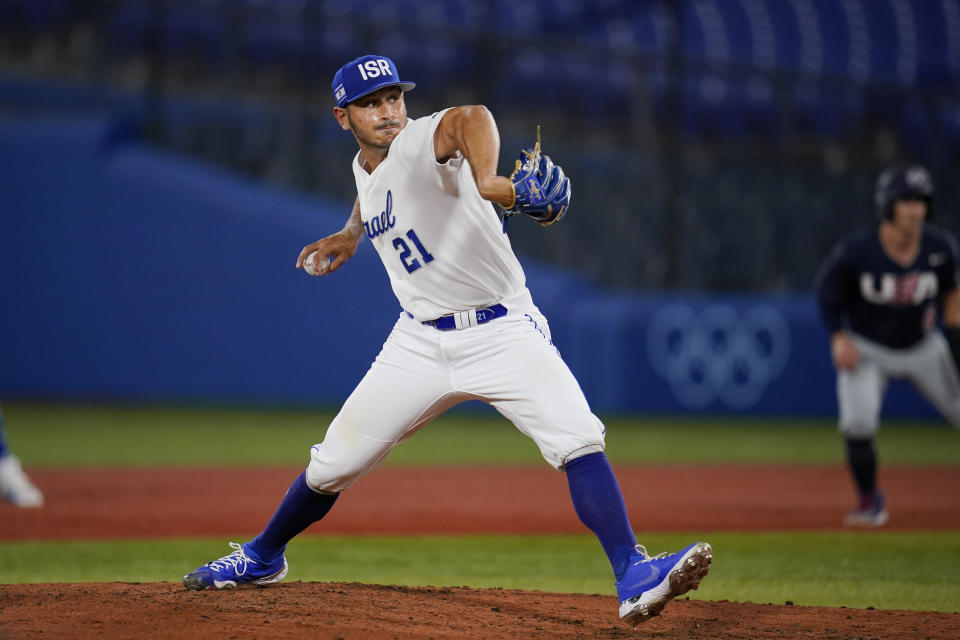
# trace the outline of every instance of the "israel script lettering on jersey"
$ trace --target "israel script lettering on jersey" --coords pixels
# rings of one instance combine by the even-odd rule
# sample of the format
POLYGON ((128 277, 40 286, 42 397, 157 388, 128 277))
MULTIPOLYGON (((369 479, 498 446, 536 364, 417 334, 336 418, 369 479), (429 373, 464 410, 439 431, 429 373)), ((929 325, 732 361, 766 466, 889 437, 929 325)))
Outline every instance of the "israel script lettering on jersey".
POLYGON ((385 209, 377 216, 368 221, 363 222, 368 238, 372 239, 386 232, 395 226, 396 220, 392 213, 393 205, 392 193, 388 190, 387 192, 385 209))
POLYGON ((938 281, 934 272, 918 272, 914 271, 901 276, 890 273, 885 273, 880 277, 879 286, 872 273, 862 273, 860 280, 860 289, 864 299, 874 304, 882 305, 901 306, 919 305, 927 300, 936 298, 939 291, 938 281))

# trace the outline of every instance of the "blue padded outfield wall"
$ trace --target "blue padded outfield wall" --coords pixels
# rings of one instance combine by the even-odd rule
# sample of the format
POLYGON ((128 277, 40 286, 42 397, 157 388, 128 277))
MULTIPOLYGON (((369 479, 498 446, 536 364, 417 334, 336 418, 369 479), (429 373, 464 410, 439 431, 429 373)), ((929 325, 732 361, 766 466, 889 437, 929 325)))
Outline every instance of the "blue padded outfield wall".
MULTIPOLYGON (((351 204, 284 192, 145 145, 131 131, 105 118, 5 121, 0 126, 0 398, 141 402, 282 403, 338 406, 373 360, 400 310, 375 251, 364 241, 354 259, 332 277, 310 278, 293 267, 302 246, 342 227, 351 204)), ((521 257, 536 301, 550 320, 555 341, 597 412, 676 412, 835 415, 836 404, 826 336, 810 296, 780 297, 676 294, 645 295, 601 290, 574 274, 563 273, 521 257)), ((927 417, 936 415, 909 387, 895 383, 885 405, 886 415, 927 417)))

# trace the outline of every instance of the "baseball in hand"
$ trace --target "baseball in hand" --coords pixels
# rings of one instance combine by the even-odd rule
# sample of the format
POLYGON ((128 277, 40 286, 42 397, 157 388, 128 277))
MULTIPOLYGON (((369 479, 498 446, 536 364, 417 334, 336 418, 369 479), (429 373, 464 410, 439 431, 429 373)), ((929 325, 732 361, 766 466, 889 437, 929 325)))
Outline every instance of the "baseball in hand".
POLYGON ((319 259, 317 252, 313 250, 306 258, 303 265, 304 270, 309 274, 314 276, 323 274, 328 271, 331 261, 328 255, 319 259))

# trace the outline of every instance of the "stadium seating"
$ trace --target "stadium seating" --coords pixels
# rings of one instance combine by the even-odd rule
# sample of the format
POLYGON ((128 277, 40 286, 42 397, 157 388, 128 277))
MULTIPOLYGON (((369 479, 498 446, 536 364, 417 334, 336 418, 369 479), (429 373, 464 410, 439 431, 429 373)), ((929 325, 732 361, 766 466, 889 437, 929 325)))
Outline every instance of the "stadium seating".
MULTIPOLYGON (((373 49, 389 51, 409 74, 441 83, 488 73, 477 41, 491 31, 516 42, 501 58, 510 65, 498 70, 505 94, 513 100, 551 90, 563 106, 590 116, 629 116, 630 100, 642 95, 661 105, 680 86, 684 128, 689 133, 736 137, 776 131, 783 101, 795 101, 798 120, 817 134, 842 138, 863 114, 863 104, 829 87, 830 82, 866 83, 931 90, 954 86, 960 79, 960 6, 953 0, 688 0, 674 3, 663 0, 517 0, 421 2, 417 0, 373 0, 361 4, 342 0, 169 0, 161 5, 143 0, 84 2, 78 0, 2 0, 0 20, 23 29, 54 30, 92 6, 108 16, 107 45, 122 55, 151 48, 148 25, 158 29, 166 54, 195 58, 216 69, 228 56, 239 55, 246 64, 284 66, 310 79, 355 53, 373 49), (636 75, 648 75, 665 61, 650 56, 682 55, 682 66, 667 68, 684 79, 650 83, 637 92, 636 75), (800 74, 808 81, 802 95, 789 96, 775 90, 780 74, 800 74), (437 29, 450 34, 446 40, 436 38, 437 29), (558 82, 569 90, 556 91, 558 82)), ((890 112, 874 112, 910 139, 923 126, 920 107, 905 105, 890 112)))
MULTIPOLYGON (((505 150, 528 144, 531 118, 542 121, 551 150, 575 181, 575 211, 587 203, 602 203, 603 226, 592 215, 575 215, 548 231, 511 222, 511 235, 539 257, 572 266, 612 284, 663 283, 669 270, 671 284, 728 288, 737 286, 808 289, 815 260, 829 249, 826 238, 871 218, 869 196, 874 170, 897 155, 930 162, 939 180, 960 157, 960 4, 955 0, 449 0, 163 0, 0 0, 0 53, 36 46, 29 63, 64 45, 75 27, 92 25, 96 40, 87 83, 71 75, 17 73, 17 59, 0 74, 0 109, 12 113, 56 112, 111 113, 139 128, 158 123, 151 140, 279 183, 345 197, 353 186, 341 160, 356 149, 329 116, 329 82, 333 69, 354 56, 373 51, 388 53, 418 86, 411 114, 449 104, 448 98, 485 101, 497 114, 505 150), (739 152, 762 144, 778 153, 798 143, 807 147, 788 160, 739 152), (709 151, 691 160, 670 146, 709 144, 709 151), (103 68, 125 65, 122 82, 97 74, 103 68), (747 252, 746 241, 781 247, 777 252, 747 252), (148 80, 158 67, 167 75, 159 88, 148 80), (669 251, 684 251, 685 259, 670 265, 669 251), (776 228, 763 227, 766 219, 778 219, 776 228)), ((960 198, 949 183, 937 194, 944 211, 960 198)))

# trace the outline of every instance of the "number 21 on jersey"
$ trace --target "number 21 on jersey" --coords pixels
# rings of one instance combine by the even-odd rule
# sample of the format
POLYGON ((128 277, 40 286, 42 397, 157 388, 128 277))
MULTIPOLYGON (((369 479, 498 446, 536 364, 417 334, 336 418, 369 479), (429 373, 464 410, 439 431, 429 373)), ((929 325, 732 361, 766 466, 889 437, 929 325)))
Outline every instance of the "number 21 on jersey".
POLYGON ((406 269, 408 273, 412 273, 425 264, 431 262, 434 258, 422 244, 414 230, 411 229, 406 232, 406 236, 413 245, 412 249, 402 237, 398 237, 393 240, 393 246, 399 253, 399 258, 406 269))

